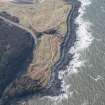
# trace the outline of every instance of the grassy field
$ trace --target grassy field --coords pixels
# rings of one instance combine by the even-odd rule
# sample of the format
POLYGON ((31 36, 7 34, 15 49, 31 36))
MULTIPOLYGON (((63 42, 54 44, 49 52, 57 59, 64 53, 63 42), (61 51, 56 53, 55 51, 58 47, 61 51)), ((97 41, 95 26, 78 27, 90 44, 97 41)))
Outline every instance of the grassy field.
MULTIPOLYGON (((35 31, 37 32, 41 32, 43 33, 42 37, 37 39, 37 43, 38 42, 34 50, 33 54, 33 58, 32 62, 27 69, 25 74, 18 80, 17 79, 16 83, 21 83, 19 82, 24 81, 24 76, 31 78, 32 81, 36 80, 40 82, 41 83, 41 87, 43 87, 47 86, 48 83, 51 78, 51 73, 52 67, 58 60, 60 56, 60 46, 63 41, 63 39, 65 36, 67 30, 67 26, 66 22, 68 14, 72 6, 63 0, 45 0, 42 2, 35 2, 32 4, 23 4, 5 3, 0 3, 0 10, 1 12, 4 11, 13 16, 18 17, 19 21, 19 24, 30 29, 31 31, 35 33, 35 31), (51 29, 55 29, 57 31, 53 33, 49 33, 45 32, 44 34, 44 31, 49 30, 51 29)), ((23 87, 24 88, 28 86, 27 82, 23 87)), ((29 89, 31 88, 31 84, 28 88, 29 89)), ((14 93, 11 95, 15 94, 15 90, 14 93)), ((13 87, 11 87, 11 91, 13 87)), ((23 86, 18 86, 21 87, 23 86)), ((9 93, 11 93, 10 91, 9 93)))

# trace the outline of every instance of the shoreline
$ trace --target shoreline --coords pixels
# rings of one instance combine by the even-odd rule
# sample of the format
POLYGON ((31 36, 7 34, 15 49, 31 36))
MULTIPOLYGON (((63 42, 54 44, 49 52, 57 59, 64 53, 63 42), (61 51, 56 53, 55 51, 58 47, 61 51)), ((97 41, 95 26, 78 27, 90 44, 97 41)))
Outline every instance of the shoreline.
POLYGON ((59 72, 63 70, 65 71, 67 70, 65 70, 66 68, 66 67, 68 64, 72 59, 73 55, 69 53, 70 47, 71 49, 72 45, 73 47, 76 40, 76 29, 78 26, 75 22, 76 17, 79 15, 79 11, 78 11, 81 5, 82 4, 78 1, 74 1, 70 0, 70 4, 72 5, 72 11, 71 9, 68 15, 66 23, 67 23, 67 32, 65 36, 64 40, 60 47, 60 52, 61 52, 59 60, 56 62, 52 68, 52 76, 50 81, 49 82, 48 86, 39 92, 40 95, 41 93, 41 96, 44 96, 48 95, 52 96, 56 96, 62 93, 65 93, 61 91, 62 87, 61 88, 62 82, 61 84, 62 80, 60 79, 59 78, 59 72))
POLYGON ((72 58, 73 55, 69 54, 69 51, 70 49, 74 44, 76 40, 76 30, 75 32, 77 25, 76 23, 75 25, 75 19, 78 15, 78 13, 79 15, 78 10, 80 6, 80 2, 79 1, 75 1, 75 2, 71 0, 70 1, 70 2, 72 6, 72 10, 69 12, 66 23, 67 23, 67 32, 64 38, 64 40, 60 47, 60 54, 61 52, 59 60, 52 66, 52 77, 50 82, 49 80, 49 83, 47 87, 35 93, 33 93, 30 95, 28 95, 25 99, 25 96, 18 98, 15 99, 17 100, 14 99, 13 103, 18 101, 19 100, 27 99, 29 98, 30 100, 31 96, 35 95, 34 96, 38 95, 39 97, 39 95, 42 96, 50 95, 51 96, 56 96, 62 93, 61 89, 61 85, 62 85, 61 81, 58 76, 60 71, 61 71, 62 68, 64 68, 64 70, 72 58))
POLYGON ((65 36, 64 40, 60 47, 60 51, 61 51, 60 57, 59 59, 52 68, 52 75, 51 79, 46 87, 40 90, 38 90, 38 91, 27 96, 28 97, 23 96, 22 99, 18 97, 19 98, 14 99, 14 102, 17 102, 18 100, 22 101, 23 99, 26 100, 26 101, 34 96, 41 96, 39 97, 48 96, 57 96, 65 92, 63 91, 62 90, 62 86, 61 88, 62 82, 61 84, 62 80, 60 79, 59 78, 59 72, 62 71, 62 68, 65 68, 63 69, 65 72, 66 67, 68 64, 72 59, 73 55, 69 53, 70 48, 73 46, 76 40, 76 31, 75 31, 78 26, 75 22, 76 17, 79 15, 79 11, 78 11, 81 5, 82 4, 78 1, 70 1, 70 2, 73 7, 73 8, 69 13, 68 17, 67 18, 67 32, 65 36))

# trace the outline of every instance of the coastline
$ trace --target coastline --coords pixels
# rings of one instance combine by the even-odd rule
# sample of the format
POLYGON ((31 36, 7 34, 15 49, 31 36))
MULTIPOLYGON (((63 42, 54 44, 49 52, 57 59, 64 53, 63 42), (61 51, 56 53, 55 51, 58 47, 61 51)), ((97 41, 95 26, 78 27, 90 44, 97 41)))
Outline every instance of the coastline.
POLYGON ((35 94, 33 93, 29 95, 29 96, 25 98, 26 100, 34 95, 34 96, 38 96, 37 95, 41 97, 46 96, 58 96, 63 93, 65 92, 63 91, 62 90, 62 86, 61 88, 62 82, 61 84, 62 80, 60 79, 59 78, 59 72, 63 70, 64 71, 67 71, 65 70, 66 68, 66 67, 68 64, 72 59, 73 55, 69 53, 70 47, 71 49, 72 45, 73 47, 76 40, 76 31, 75 31, 78 26, 79 25, 75 24, 75 20, 78 15, 79 15, 78 11, 81 5, 82 4, 78 1, 75 1, 75 2, 71 0, 70 0, 70 4, 73 6, 72 9, 72 11, 71 9, 67 18, 67 32, 65 36, 64 40, 60 47, 60 52, 61 52, 59 60, 53 65, 55 66, 52 66, 52 75, 51 79, 46 87, 41 90, 37 91, 35 94))
POLYGON ((64 71, 66 71, 66 67, 72 59, 73 55, 69 53, 70 47, 71 49, 72 45, 73 47, 76 40, 76 29, 78 26, 75 22, 76 17, 79 15, 79 11, 78 11, 81 5, 82 4, 78 1, 74 1, 70 0, 70 4, 72 5, 72 10, 70 10, 69 15, 68 15, 66 23, 67 23, 67 32, 64 38, 64 40, 60 47, 60 52, 61 52, 59 60, 56 62, 52 68, 52 76, 50 81, 49 82, 48 86, 42 90, 41 90, 39 94, 42 96, 50 95, 51 96, 56 96, 62 93, 64 93, 64 91, 62 91, 62 86, 61 88, 62 83, 62 79, 59 79, 59 72, 64 71))
MULTIPOLYGON (((66 35, 64 41, 61 45, 61 49, 60 47, 61 52, 60 59, 55 64, 52 68, 52 75, 51 79, 46 87, 41 90, 37 91, 35 94, 33 93, 27 96, 28 97, 24 97, 21 99, 22 98, 17 98, 15 101, 14 99, 14 103, 18 101, 19 100, 20 103, 23 102, 23 98, 26 102, 27 101, 33 97, 33 96, 37 96, 41 97, 46 96, 50 96, 55 97, 53 96, 58 96, 63 93, 65 92, 63 91, 62 90, 62 86, 61 88, 62 83, 62 79, 59 79, 59 72, 62 71, 62 70, 63 66, 65 69, 63 69, 63 71, 66 71, 65 68, 66 70, 66 67, 68 64, 72 59, 73 55, 69 53, 70 48, 73 46, 76 40, 76 31, 75 31, 78 26, 79 25, 75 24, 75 20, 78 15, 79 15, 78 11, 81 5, 82 4, 78 1, 70 1, 71 4, 72 2, 73 8, 69 13, 67 20, 67 25, 68 27, 66 35)), ((17 104, 15 105, 19 105, 21 104, 17 104)))
MULTIPOLYGON (((60 95, 58 94, 62 93, 61 88, 61 80, 59 78, 59 73, 62 69, 63 67, 63 71, 65 69, 68 64, 71 59, 72 61, 72 56, 74 55, 71 55, 68 53, 70 49, 74 44, 74 43, 76 40, 76 34, 75 30, 77 26, 74 22, 76 17, 77 17, 79 13, 78 14, 78 10, 80 6, 80 2, 75 1, 74 3, 74 1, 70 1, 70 2, 72 5, 73 6, 71 11, 69 13, 67 20, 67 32, 65 36, 64 41, 61 45, 60 49, 61 55, 60 53, 60 58, 55 64, 52 68, 52 75, 51 82, 50 80, 48 86, 40 91, 39 90, 37 94, 36 92, 36 96, 38 94, 40 94, 40 96, 44 96, 48 95, 53 96, 60 95)), ((30 97, 29 95, 28 99, 30 97)), ((16 100, 18 100, 17 98, 16 100)))

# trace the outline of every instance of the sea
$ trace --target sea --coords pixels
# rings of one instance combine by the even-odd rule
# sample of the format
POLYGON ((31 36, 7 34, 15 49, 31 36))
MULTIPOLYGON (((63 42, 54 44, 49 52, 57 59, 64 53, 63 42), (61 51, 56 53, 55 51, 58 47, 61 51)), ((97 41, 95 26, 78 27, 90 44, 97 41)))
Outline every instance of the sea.
MULTIPOLYGON (((30 99, 27 104, 32 105, 105 105, 105 0, 78 0, 81 2, 81 6, 79 10, 79 14, 77 18, 76 17, 75 22, 78 26, 75 31, 76 31, 76 36, 77 38, 75 43, 69 51, 70 54, 73 54, 73 58, 69 63, 69 65, 67 65, 67 70, 59 73, 59 79, 60 77, 63 81, 62 82, 62 90, 64 91, 66 91, 58 96, 45 96, 40 98, 35 96, 30 99)), ((24 103, 23 101, 23 105, 25 105, 24 103)), ((73 0, 75 1, 77 0, 73 0)))

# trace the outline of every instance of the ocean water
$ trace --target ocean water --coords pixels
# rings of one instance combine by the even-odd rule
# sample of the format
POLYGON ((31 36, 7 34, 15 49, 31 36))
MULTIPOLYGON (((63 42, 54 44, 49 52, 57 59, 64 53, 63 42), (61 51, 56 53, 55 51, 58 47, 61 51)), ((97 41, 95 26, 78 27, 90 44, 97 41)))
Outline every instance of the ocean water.
MULTIPOLYGON (((59 77, 63 79, 62 84, 62 89, 63 91, 64 89, 65 93, 60 95, 61 96, 50 97, 52 96, 45 96, 41 98, 35 97, 35 96, 31 99, 28 101, 29 105, 105 105, 105 0, 79 0, 81 3, 81 7, 79 10, 80 15, 76 18, 75 23, 79 25, 79 26, 76 30, 77 37, 77 41, 76 41, 74 46, 70 49, 69 53, 74 54, 72 61, 70 61, 69 66, 68 64, 66 72, 61 72, 59 73, 59 77)), ((23 104, 24 105, 24 101, 23 104)))

